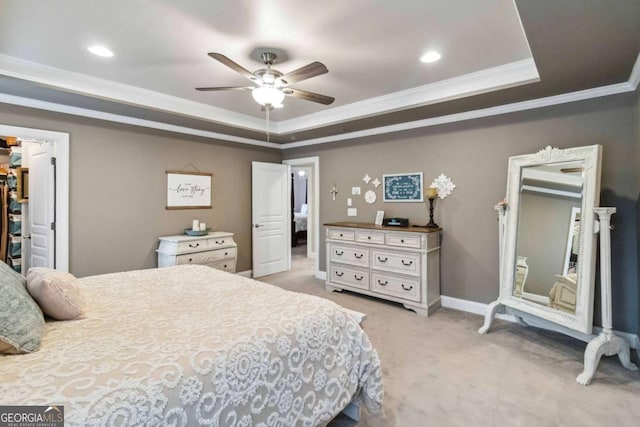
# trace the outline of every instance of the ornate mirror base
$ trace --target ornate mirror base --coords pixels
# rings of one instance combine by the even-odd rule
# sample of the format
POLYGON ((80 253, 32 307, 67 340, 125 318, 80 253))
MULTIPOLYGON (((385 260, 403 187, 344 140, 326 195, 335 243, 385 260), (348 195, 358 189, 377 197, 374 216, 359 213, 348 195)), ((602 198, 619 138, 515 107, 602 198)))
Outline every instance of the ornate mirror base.
POLYGON ((594 375, 600 360, 603 355, 608 356, 618 355, 620 361, 625 368, 633 371, 638 370, 637 366, 630 361, 630 347, 627 341, 622 338, 610 333, 601 332, 598 336, 589 342, 585 351, 584 360, 584 371, 576 377, 576 382, 582 385, 588 385, 591 381, 594 375))

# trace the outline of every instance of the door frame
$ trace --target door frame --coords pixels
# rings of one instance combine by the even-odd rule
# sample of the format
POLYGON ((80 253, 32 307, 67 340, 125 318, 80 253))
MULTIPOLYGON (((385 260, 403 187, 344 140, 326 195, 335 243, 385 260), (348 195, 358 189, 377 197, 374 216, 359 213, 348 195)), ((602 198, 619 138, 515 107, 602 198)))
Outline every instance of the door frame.
MULTIPOLYGON (((282 163, 289 165, 292 167, 312 167, 312 181, 309 187, 312 187, 312 217, 313 225, 307 229, 311 229, 314 234, 313 243, 313 253, 315 260, 315 277, 320 279, 324 278, 319 269, 319 243, 321 238, 320 233, 320 181, 319 177, 320 173, 320 163, 318 155, 311 157, 299 158, 283 160, 282 163)), ((289 250, 291 253, 291 247, 289 244, 289 250)))
POLYGON ((56 270, 65 272, 69 272, 69 155, 70 135, 66 133, 0 124, 0 135, 7 136, 14 136, 19 139, 35 141, 42 141, 44 140, 53 144, 53 152, 56 159, 56 243, 55 249, 56 253, 56 270))

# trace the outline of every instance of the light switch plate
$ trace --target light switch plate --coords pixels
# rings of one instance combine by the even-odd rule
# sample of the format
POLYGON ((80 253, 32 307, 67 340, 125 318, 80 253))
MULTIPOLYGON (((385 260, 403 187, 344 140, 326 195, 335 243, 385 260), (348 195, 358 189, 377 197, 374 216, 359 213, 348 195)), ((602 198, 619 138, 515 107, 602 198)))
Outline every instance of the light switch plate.
POLYGON ((352 187, 352 195, 360 195, 361 193, 361 187, 352 187))
POLYGON ((352 206, 352 198, 347 198, 347 206, 350 206, 348 207, 352 206))
POLYGON ((357 208, 348 208, 347 211, 347 216, 352 217, 358 216, 357 215, 357 208))

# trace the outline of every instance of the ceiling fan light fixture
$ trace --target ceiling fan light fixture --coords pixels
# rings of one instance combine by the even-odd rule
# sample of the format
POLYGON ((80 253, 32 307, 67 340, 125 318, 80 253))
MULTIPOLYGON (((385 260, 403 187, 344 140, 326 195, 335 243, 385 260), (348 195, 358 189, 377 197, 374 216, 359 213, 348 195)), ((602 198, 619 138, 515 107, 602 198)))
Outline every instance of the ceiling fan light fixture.
POLYGON ((281 91, 274 87, 266 85, 263 85, 252 90, 252 95, 255 101, 260 104, 264 106, 273 106, 274 108, 278 108, 282 107, 282 103, 286 95, 281 91))

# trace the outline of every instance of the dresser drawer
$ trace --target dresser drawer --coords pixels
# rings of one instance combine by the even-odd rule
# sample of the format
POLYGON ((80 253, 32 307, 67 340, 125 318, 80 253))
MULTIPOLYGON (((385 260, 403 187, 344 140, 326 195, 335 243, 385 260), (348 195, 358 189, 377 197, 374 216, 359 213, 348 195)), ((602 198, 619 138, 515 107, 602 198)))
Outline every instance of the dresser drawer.
POLYGON ((232 258, 228 260, 224 260, 219 262, 211 263, 207 264, 207 265, 216 269, 226 271, 231 273, 235 273, 235 262, 232 258))
POLYGON ((352 246, 334 244, 330 244, 330 257, 331 261, 345 263, 365 267, 369 267, 369 249, 352 246))
POLYGON ((180 255, 176 257, 176 262, 178 265, 183 264, 210 264, 210 263, 226 259, 234 259, 236 256, 237 248, 233 247, 219 250, 194 253, 190 254, 180 255))
POLYGON ((371 254, 372 258, 371 267, 373 268, 413 275, 420 275, 420 254, 399 253, 380 251, 382 250, 372 250, 371 254))
POLYGON ((354 231, 352 230, 333 229, 329 229, 328 233, 328 237, 329 239, 349 241, 354 241, 355 235, 354 231))
POLYGON ((187 241, 179 243, 177 249, 177 253, 186 253, 205 250, 208 249, 208 239, 203 239, 201 240, 187 241))
POLYGON ((341 266, 336 265, 332 265, 330 272, 330 281, 341 284, 364 289, 369 289, 369 275, 368 271, 364 271, 341 266))
POLYGON ((221 237, 217 238, 211 238, 207 240, 207 248, 210 249, 215 249, 223 247, 228 246, 234 243, 232 237, 221 237))
POLYGON ((377 273, 372 273, 371 284, 371 290, 378 293, 419 302, 421 298, 420 285, 419 279, 405 278, 377 273))
POLYGON ((389 233, 386 238, 387 245, 392 246, 411 248, 421 248, 420 235, 400 234, 393 234, 389 233))
POLYGON ((367 231, 359 231, 359 230, 355 232, 355 241, 364 243, 383 244, 385 243, 385 236, 383 232, 367 231))

